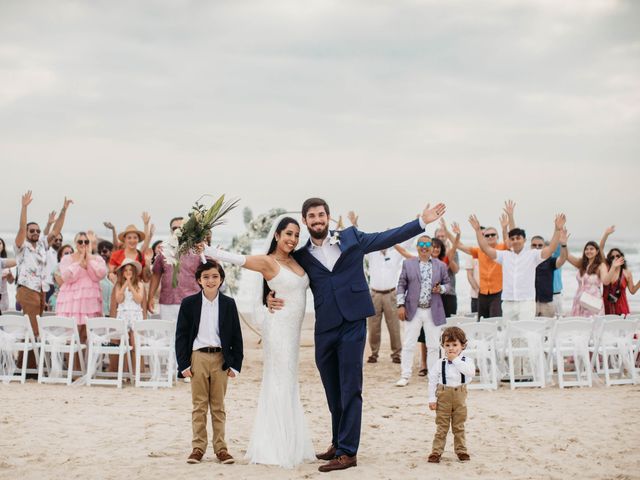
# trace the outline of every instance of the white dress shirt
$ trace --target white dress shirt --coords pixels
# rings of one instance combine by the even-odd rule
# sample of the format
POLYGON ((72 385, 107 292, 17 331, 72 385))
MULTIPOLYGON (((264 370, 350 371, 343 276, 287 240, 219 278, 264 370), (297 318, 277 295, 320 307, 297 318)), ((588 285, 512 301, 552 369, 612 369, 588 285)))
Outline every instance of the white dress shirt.
POLYGON ((390 248, 385 251, 372 252, 366 255, 369 264, 370 286, 372 289, 381 291, 390 290, 396 288, 402 265, 403 257, 395 248, 390 248))
POLYGON ((537 266, 544 261, 541 255, 541 250, 537 249, 524 249, 518 254, 509 250, 496 250, 497 255, 496 262, 502 265, 503 275, 503 280, 502 301, 535 301, 535 279, 537 266))
POLYGON ((445 357, 437 362, 429 372, 428 397, 428 403, 434 403, 437 401, 436 392, 438 384, 444 384, 442 377, 442 362, 445 362, 446 387, 457 387, 463 385, 461 374, 465 376, 464 384, 468 384, 475 373, 475 366, 473 360, 461 354, 450 362, 445 357))
POLYGON ((199 328, 197 336, 194 341, 193 346, 193 351, 207 347, 222 347, 219 333, 219 297, 217 294, 213 301, 209 301, 202 291, 202 303, 199 328))

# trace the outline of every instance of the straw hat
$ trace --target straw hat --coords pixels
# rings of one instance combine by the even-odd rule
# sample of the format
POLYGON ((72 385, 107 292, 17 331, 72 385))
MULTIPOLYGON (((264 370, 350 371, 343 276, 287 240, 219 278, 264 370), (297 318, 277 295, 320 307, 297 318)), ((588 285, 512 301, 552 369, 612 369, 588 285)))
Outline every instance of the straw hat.
POLYGON ((139 241, 143 241, 145 238, 145 234, 141 231, 136 228, 135 225, 131 224, 126 227, 124 231, 123 231, 118 235, 118 239, 122 242, 124 242, 124 237, 129 233, 135 233, 139 236, 139 241))
POLYGON ((142 270, 142 265, 137 261, 129 258, 125 258, 123 262, 118 266, 116 270, 119 270, 123 268, 127 265, 132 265, 136 268, 138 275, 141 274, 142 270))

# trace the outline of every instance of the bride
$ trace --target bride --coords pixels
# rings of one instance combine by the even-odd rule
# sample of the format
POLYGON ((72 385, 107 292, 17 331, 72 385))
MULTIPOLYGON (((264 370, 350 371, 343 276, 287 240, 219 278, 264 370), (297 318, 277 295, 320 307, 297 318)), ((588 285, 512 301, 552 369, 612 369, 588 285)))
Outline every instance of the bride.
POLYGON ((270 290, 276 292, 279 297, 285 300, 287 307, 266 316, 262 329, 263 351, 263 376, 253 431, 245 458, 252 463, 278 465, 289 469, 306 460, 315 460, 315 454, 299 396, 298 365, 300 333, 306 307, 306 290, 310 281, 302 268, 291 255, 299 241, 300 229, 298 221, 286 216, 278 224, 267 254, 246 256, 231 253, 204 245, 204 255, 219 261, 235 264, 263 274, 263 302, 266 306, 266 297, 270 290))

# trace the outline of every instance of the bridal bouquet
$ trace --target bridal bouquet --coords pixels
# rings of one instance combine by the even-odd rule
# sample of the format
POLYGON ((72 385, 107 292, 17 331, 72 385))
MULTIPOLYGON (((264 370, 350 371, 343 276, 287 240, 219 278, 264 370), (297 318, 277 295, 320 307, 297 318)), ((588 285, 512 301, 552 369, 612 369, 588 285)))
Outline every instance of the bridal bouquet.
POLYGON ((235 200, 225 201, 225 195, 220 196, 209 209, 201 202, 202 198, 211 195, 204 195, 195 202, 188 214, 188 217, 181 227, 174 231, 168 241, 163 243, 163 254, 168 263, 174 265, 172 282, 174 289, 177 285, 177 276, 179 272, 181 256, 194 251, 197 244, 204 242, 211 230, 213 228, 224 223, 224 216, 237 206, 239 200, 235 200))

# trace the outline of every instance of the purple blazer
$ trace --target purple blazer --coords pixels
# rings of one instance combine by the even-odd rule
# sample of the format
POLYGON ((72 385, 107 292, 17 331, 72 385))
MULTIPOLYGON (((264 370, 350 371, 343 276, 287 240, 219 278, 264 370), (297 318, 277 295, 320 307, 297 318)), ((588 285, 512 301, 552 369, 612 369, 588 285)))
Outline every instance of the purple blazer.
MULTIPOLYGON (((405 303, 405 307, 408 321, 412 320, 417 311, 419 301, 421 285, 421 280, 419 264, 419 257, 404 260, 401 273, 398 281, 397 290, 398 296, 406 292, 405 303)), ((444 285, 450 291, 448 268, 446 264, 438 259, 432 258, 431 260, 433 265, 432 274, 432 287, 437 284, 444 285)), ((431 304, 431 311, 434 324, 437 326, 443 325, 446 321, 444 307, 440 293, 432 293, 431 304)))

